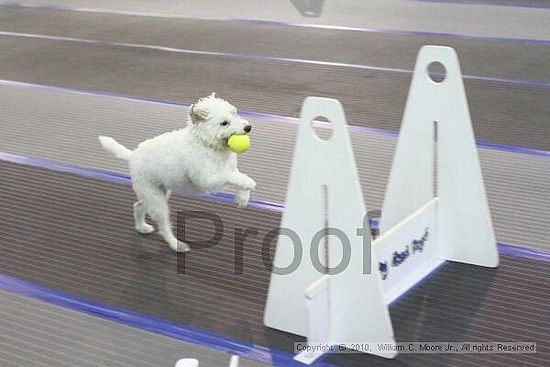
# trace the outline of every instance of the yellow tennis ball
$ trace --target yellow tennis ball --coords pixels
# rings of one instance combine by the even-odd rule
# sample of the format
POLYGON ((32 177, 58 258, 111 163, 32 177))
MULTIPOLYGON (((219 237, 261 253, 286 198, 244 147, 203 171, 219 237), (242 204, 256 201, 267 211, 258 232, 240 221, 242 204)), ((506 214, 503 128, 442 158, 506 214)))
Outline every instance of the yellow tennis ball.
POLYGON ((228 140, 228 146, 230 150, 236 153, 243 153, 247 151, 249 149, 250 145, 250 139, 248 135, 232 135, 228 140))

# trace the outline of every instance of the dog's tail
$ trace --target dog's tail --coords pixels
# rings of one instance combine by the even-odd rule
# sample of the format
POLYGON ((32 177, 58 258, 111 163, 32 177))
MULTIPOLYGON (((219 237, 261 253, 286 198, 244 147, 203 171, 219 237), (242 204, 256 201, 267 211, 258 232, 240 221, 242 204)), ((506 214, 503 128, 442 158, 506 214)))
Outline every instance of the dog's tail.
POLYGON ((99 140, 103 148, 107 151, 113 154, 118 158, 126 160, 129 160, 132 151, 116 141, 116 140, 110 137, 103 136, 99 136, 99 140))

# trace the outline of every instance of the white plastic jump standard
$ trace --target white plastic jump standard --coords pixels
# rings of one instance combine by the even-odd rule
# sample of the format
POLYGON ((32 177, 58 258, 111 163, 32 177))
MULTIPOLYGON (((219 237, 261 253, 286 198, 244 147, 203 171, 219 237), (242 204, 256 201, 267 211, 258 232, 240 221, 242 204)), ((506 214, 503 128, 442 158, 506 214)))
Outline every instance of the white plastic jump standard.
MULTIPOLYGON (((303 104, 300 124, 281 227, 291 229, 298 234, 301 244, 295 243, 287 236, 280 236, 275 254, 274 266, 285 269, 295 258, 295 245, 303 249, 301 261, 295 270, 285 275, 272 274, 264 318, 265 325, 300 335, 309 335, 309 326, 306 307, 305 290, 323 275, 313 266, 310 254, 314 236, 325 228, 325 202, 323 186, 326 187, 328 207, 326 211, 329 227, 336 228, 345 234, 349 242, 345 244, 351 251, 348 264, 345 270, 328 278, 330 316, 328 323, 328 341, 334 343, 341 341, 393 341, 393 333, 387 308, 383 298, 381 277, 363 273, 364 261, 371 261, 374 269, 373 256, 365 256, 364 250, 370 251, 370 232, 365 229, 365 238, 356 235, 357 228, 362 228, 366 212, 350 140, 347 129, 343 110, 338 100, 308 97, 303 104), (333 124, 332 137, 327 141, 320 140, 310 124, 316 117, 325 117, 333 124)), ((332 243, 328 250, 329 266, 334 267, 340 263, 331 261, 342 258, 342 245, 332 243)), ((393 353, 383 353, 389 357, 393 353)))
MULTIPOLYGON (((279 236, 273 267, 284 268, 296 260, 296 254, 303 250, 295 269, 284 276, 274 271, 271 278, 264 318, 266 326, 309 337, 307 342, 334 345, 354 343, 394 343, 394 336, 387 306, 446 260, 456 261, 490 267, 498 266, 498 254, 458 60, 453 48, 424 46, 418 55, 384 202, 380 226, 381 236, 372 243, 369 231, 365 230, 366 212, 342 107, 337 100, 308 97, 304 103, 281 227, 295 231, 301 243, 287 235, 279 236), (334 242, 329 235, 327 258, 320 258, 332 269, 342 261, 348 264, 341 272, 325 274, 312 264, 324 227, 337 229, 344 235, 334 242), (320 140, 311 126, 311 120, 323 116, 333 123, 333 136, 327 141, 320 140), (440 62, 445 67, 445 79, 439 83, 432 81, 427 67, 434 62, 440 62), (434 121, 437 125, 437 154, 434 154, 434 121), (364 264, 370 262, 372 272, 365 275, 364 264), (346 246, 350 251, 349 261, 344 256, 346 246), (437 191, 434 195, 434 183, 437 179, 437 191), (328 194, 325 201, 323 186, 328 194)), ((296 359, 309 364, 323 353, 301 353, 296 359)), ((371 348, 370 353, 389 358, 395 357, 396 351, 371 348)))
MULTIPOLYGON (((394 341, 388 310, 382 297, 371 297, 382 293, 381 277, 363 274, 364 259, 371 261, 372 256, 364 256, 364 249, 370 252, 370 235, 367 230, 367 239, 356 236, 356 230, 363 227, 363 222, 366 212, 343 110, 337 100, 309 97, 304 102, 286 203, 281 227, 291 229, 298 234, 301 244, 295 243, 288 236, 280 236, 273 264, 278 268, 287 267, 295 258, 295 245, 303 249, 301 261, 297 269, 286 275, 272 275, 264 319, 267 326, 301 335, 310 335, 304 291, 323 275, 312 265, 311 250, 315 235, 324 230, 326 218, 329 226, 345 233, 349 243, 344 244, 350 251, 349 262, 345 270, 328 278, 330 292, 324 296, 330 308, 329 319, 318 322, 326 324, 329 332, 320 330, 319 335, 325 335, 328 341, 335 343, 344 340, 394 341), (332 137, 327 141, 320 140, 310 124, 314 119, 321 116, 327 118, 333 125, 332 137), (324 185, 327 189, 327 210, 325 211, 324 185)), ((343 258, 342 245, 334 244, 328 248, 328 259, 333 260, 343 258)), ((340 262, 327 261, 321 252, 320 260, 333 268, 340 262)))
POLYGON ((490 267, 498 266, 498 253, 489 209, 482 177, 468 105, 457 55, 451 47, 424 46, 419 52, 410 89, 390 177, 385 196, 380 227, 381 233, 386 232, 434 197, 434 174, 437 180, 437 221, 439 258, 490 267), (428 66, 433 62, 440 62, 446 69, 445 79, 439 83, 433 82, 428 73, 428 66), (437 125, 437 175, 433 168, 434 121, 437 125))

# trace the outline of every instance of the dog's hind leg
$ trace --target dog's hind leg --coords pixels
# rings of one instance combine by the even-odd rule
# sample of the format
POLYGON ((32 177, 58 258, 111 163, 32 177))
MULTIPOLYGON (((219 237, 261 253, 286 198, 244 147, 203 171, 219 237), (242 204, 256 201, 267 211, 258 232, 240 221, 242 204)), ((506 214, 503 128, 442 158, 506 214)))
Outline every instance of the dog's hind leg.
POLYGON ((145 218, 147 211, 145 204, 143 199, 135 202, 133 208, 134 210, 135 228, 139 233, 145 234, 149 234, 154 231, 154 227, 150 224, 146 223, 145 218))
POLYGON ((141 187, 140 190, 141 194, 140 197, 143 197, 148 213, 157 224, 158 226, 159 233, 169 245, 171 249, 177 252, 185 252, 189 250, 189 246, 181 241, 178 241, 172 232, 170 223, 169 212, 169 207, 166 198, 166 192, 159 188, 150 186, 145 188, 141 187))

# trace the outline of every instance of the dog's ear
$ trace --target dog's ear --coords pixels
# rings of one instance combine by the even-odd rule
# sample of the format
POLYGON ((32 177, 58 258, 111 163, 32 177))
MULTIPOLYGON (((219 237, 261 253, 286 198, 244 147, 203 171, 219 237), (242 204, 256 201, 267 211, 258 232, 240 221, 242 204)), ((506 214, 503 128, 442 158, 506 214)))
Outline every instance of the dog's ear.
POLYGON ((208 111, 198 109, 195 105, 191 105, 189 111, 189 115, 192 122, 195 123, 203 121, 208 117, 208 111))
POLYGON ((210 97, 217 98, 218 98, 218 94, 216 92, 212 92, 210 96, 210 97))

